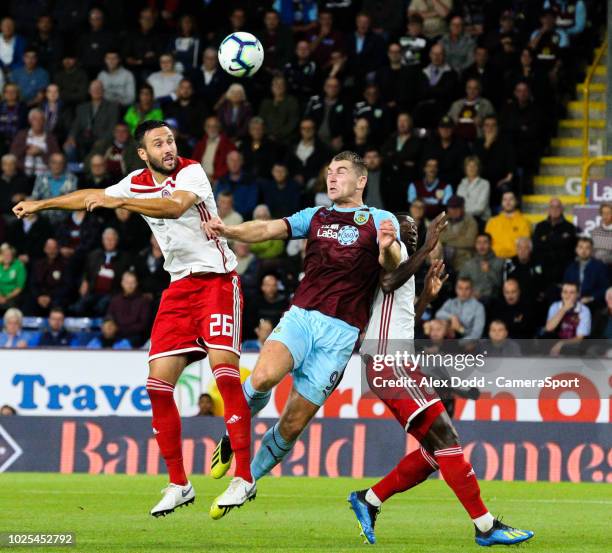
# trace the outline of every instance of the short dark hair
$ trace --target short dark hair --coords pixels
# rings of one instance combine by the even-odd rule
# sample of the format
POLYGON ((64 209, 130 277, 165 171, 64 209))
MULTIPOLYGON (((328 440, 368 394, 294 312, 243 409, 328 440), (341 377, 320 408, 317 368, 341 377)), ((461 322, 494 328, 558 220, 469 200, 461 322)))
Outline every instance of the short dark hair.
POLYGON ((458 283, 460 281, 467 282, 471 285, 469 286, 473 286, 473 279, 468 276, 460 276, 457 280, 458 283))
POLYGON ((358 154, 351 151, 346 150, 339 153, 333 157, 333 161, 349 161, 352 165, 355 172, 359 177, 363 176, 367 176, 368 171, 364 161, 362 157, 358 154))
POLYGON ((499 324, 503 325, 506 330, 508 330, 508 326, 506 322, 504 320, 497 318, 499 319, 492 319, 489 325, 489 329, 493 324, 499 324))
POLYGON ((577 240, 577 243, 584 242, 588 242, 592 247, 593 245, 593 241, 591 237, 585 236, 579 236, 577 240))
POLYGON ((572 286, 576 288, 576 291, 580 290, 579 289, 579 285, 577 282, 573 281, 564 281, 562 284, 562 288, 567 285, 568 286, 572 286))
POLYGON ((148 120, 144 121, 137 126, 134 135, 134 137, 137 143, 138 147, 143 148, 144 146, 144 138, 147 132, 159 128, 165 127, 169 128, 165 122, 161 120, 148 120))
POLYGON ((58 306, 57 306, 50 308, 49 315, 50 315, 53 313, 60 313, 63 315, 65 315, 64 309, 58 306))
POLYGON ((205 397, 208 397, 212 402, 212 396, 208 393, 202 393, 201 395, 200 393, 199 400, 200 400, 205 397))

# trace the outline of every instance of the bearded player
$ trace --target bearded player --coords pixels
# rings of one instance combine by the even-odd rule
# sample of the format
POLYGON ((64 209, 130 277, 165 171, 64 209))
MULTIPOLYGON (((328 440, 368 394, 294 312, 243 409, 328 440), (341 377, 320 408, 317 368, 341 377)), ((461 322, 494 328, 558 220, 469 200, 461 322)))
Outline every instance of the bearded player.
MULTIPOLYGON (((382 503, 394 495, 405 491, 425 481, 433 472, 440 470, 445 481, 465 508, 474 524, 476 543, 482 546, 517 544, 533 537, 533 531, 515 529, 502 523, 491 515, 481 498, 479 485, 471 464, 465 459, 457 433, 436 392, 417 384, 423 375, 418 369, 412 370, 399 366, 391 365, 374 374, 389 379, 412 378, 415 384, 392 394, 380 393, 377 387, 371 386, 405 430, 420 442, 421 448, 405 456, 391 472, 371 488, 350 493, 348 500, 356 516, 363 535, 369 544, 376 543, 374 528, 382 503)), ((446 216, 442 213, 430 224, 423 247, 413 255, 416 247, 417 229, 413 219, 404 215, 399 215, 402 243, 402 263, 397 269, 384 275, 373 305, 371 318, 361 350, 369 375, 372 376, 372 355, 392 354, 400 349, 408 350, 412 348, 415 319, 420 319, 425 308, 437 295, 446 277, 442 277, 444 266, 441 261, 434 261, 427 274, 424 289, 415 306, 415 290, 414 275, 437 245, 440 234, 446 226, 446 216)))
MULTIPOLYGON (((307 238, 303 278, 296 291, 291 306, 265 343, 253 372, 244 384, 244 392, 253 415, 259 412, 269 401, 272 390, 290 371, 293 377, 293 387, 279 421, 267 431, 250 467, 255 481, 265 475, 289 453, 298 437, 340 380, 358 339, 360 331, 365 327, 381 270, 393 270, 400 262, 397 219, 390 213, 363 205, 363 193, 367 180, 367 170, 362 159, 354 152, 342 152, 334 157, 327 170, 327 196, 334 202, 331 208, 314 207, 305 209, 285 219, 247 222, 236 226, 225 226, 219 218, 205 224, 207 233, 245 242, 258 242, 271 239, 307 238)), ((212 475, 218 478, 224 475, 231 463, 231 449, 227 439, 222 438, 213 457, 212 475)), ((209 514, 216 520, 228 512, 215 500, 209 514)))
POLYGON ((173 395, 175 384, 187 365, 208 355, 211 367, 225 406, 224 416, 236 462, 235 476, 228 489, 217 501, 225 507, 239 506, 255 493, 255 485, 250 470, 250 412, 242 391, 238 367, 241 342, 242 295, 239 278, 234 271, 237 261, 223 238, 209 238, 202 232, 201 223, 218 215, 208 177, 198 162, 177 156, 177 147, 171 130, 163 121, 145 121, 135 131, 139 157, 146 163, 147 169, 132 172, 118 183, 104 190, 86 189, 47 200, 19 202, 12 211, 21 219, 34 212, 49 209, 76 210, 102 208, 123 208, 142 215, 156 237, 165 258, 164 268, 171 274, 171 283, 163 295, 152 330, 149 357, 149 375, 146 385, 152 408, 154 434, 169 474, 169 485, 162 491, 163 497, 149 512, 154 516, 165 516, 181 506, 194 503, 195 493, 185 473, 182 456, 181 421, 173 395))

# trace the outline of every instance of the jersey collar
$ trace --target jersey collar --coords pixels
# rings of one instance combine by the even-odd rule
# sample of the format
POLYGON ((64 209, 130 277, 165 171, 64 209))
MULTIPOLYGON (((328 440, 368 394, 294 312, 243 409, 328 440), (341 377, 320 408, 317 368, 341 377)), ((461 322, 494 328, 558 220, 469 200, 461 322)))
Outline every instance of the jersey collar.
POLYGON ((333 210, 340 212, 354 212, 360 210, 369 209, 367 205, 362 205, 357 207, 343 208, 339 207, 334 204, 328 209, 333 210))

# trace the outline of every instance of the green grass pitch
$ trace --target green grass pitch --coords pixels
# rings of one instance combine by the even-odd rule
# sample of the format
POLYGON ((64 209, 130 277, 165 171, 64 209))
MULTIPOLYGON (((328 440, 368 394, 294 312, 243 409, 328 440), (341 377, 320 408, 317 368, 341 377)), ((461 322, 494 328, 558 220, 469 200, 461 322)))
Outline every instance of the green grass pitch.
MULTIPOLYGON (((147 514, 165 483, 165 477, 110 475, 104 476, 6 473, 0 475, 0 532, 75 532, 77 547, 11 547, 12 551, 113 552, 121 553, 190 552, 338 552, 364 550, 356 523, 345 499, 349 491, 364 488, 373 483, 373 479, 355 480, 344 478, 266 478, 259 482, 257 499, 219 521, 208 518, 208 509, 213 498, 225 488, 229 479, 217 481, 201 476, 191 478, 197 493, 195 504, 178 510, 165 518, 155 519, 147 514)), ((520 546, 523 552, 593 553, 609 551, 612 522, 612 485, 601 484, 483 482, 481 486, 484 500, 494 514, 502 514, 509 524, 534 530, 536 535, 532 541, 520 546)), ((385 503, 377 527, 376 551, 411 553, 451 553, 483 550, 473 542, 473 528, 463 509, 442 481, 431 480, 385 503)))

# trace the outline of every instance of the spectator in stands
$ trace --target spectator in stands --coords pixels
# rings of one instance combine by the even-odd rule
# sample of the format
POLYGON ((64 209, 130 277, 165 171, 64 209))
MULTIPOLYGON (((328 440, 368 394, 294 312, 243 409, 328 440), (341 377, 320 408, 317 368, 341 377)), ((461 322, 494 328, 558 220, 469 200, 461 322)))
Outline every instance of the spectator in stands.
POLYGON ((458 75, 446 61, 444 47, 437 42, 430 50, 430 64, 425 67, 419 76, 419 82, 414 85, 418 87, 420 101, 415 110, 414 114, 416 126, 431 127, 446 113, 451 102, 455 99, 458 85, 458 75))
MULTIPOLYGON (((398 206, 404 203, 403 200, 406 194, 399 195, 392 188, 395 183, 391 180, 382 165, 382 157, 378 149, 374 147, 366 148, 364 160, 368 172, 368 176, 365 200, 368 206, 380 209, 397 209, 398 206), (392 197, 394 193, 398 196, 399 203, 393 201, 392 197)), ((399 186, 396 187, 401 190, 399 186)))
POLYGON ((275 9, 269 9, 265 11, 263 19, 264 26, 261 32, 258 36, 266 54, 263 63, 263 67, 266 72, 271 75, 282 69, 289 60, 292 54, 294 46, 294 38, 290 28, 286 26, 286 21, 281 22, 279 14, 275 9))
POLYGON ((38 106, 42 101, 44 97, 44 91, 50 81, 48 72, 44 68, 38 67, 38 55, 36 51, 28 47, 23 56, 24 63, 22 67, 17 68, 11 71, 10 80, 18 86, 21 94, 21 99, 25 102, 28 107, 38 106))
POLYGON ((272 166, 272 180, 265 180, 261 182, 261 192, 264 203, 269 207, 272 217, 276 219, 289 216, 299 210, 300 204, 300 185, 292 178, 290 178, 288 169, 285 163, 278 161, 272 166))
POLYGON ((451 337, 469 339, 477 339, 481 337, 484 329, 485 321, 485 311, 483 306, 478 300, 473 297, 472 281, 466 277, 460 277, 457 281, 455 288, 456 297, 452 299, 448 299, 436 313, 435 318, 449 321, 449 332, 451 337))
POLYGON ((147 82, 153 89, 153 95, 156 100, 175 94, 178 86, 183 77, 182 73, 176 71, 174 56, 170 53, 163 53, 159 58, 159 66, 160 70, 150 74, 147 78, 147 82))
POLYGON ((563 353, 574 354, 578 352, 581 341, 591 333, 591 314, 589 310, 578 298, 578 284, 574 282, 566 282, 562 284, 561 295, 561 300, 553 303, 549 309, 545 329, 549 336, 560 339, 552 347, 549 354, 553 356, 557 356, 563 353))
POLYGON ((20 99, 20 94, 19 89, 14 83, 5 83, 2 88, 3 92, 2 97, 2 101, 0 101, 0 151, 4 152, 9 149, 14 138, 19 131, 27 126, 27 109, 24 103, 20 99))
POLYGON ((197 416, 214 416, 213 408, 214 406, 212 398, 209 393, 202 393, 199 397, 198 402, 198 406, 199 412, 198 410, 197 416))
POLYGON ((102 84, 104 88, 104 99, 120 105, 124 108, 134 103, 136 91, 136 85, 134 76, 131 71, 123 67, 120 52, 114 48, 105 53, 104 59, 105 69, 99 72, 97 78, 102 84))
POLYGON ((457 100, 452 104, 448 114, 455 124, 455 135, 469 142, 472 142, 480 135, 482 123, 485 118, 495 113, 492 103, 488 99, 481 97, 481 83, 476 79, 469 79, 466 83, 465 88, 466 94, 465 98, 457 100))
MULTIPOLYGON (((281 256, 284 250, 284 241, 282 240, 271 239, 264 241, 250 244, 250 251, 259 259, 271 259, 281 256)), ((259 204, 253 211, 253 220, 257 220, 268 221, 272 219, 270 208, 265 204, 259 204)))
POLYGON ((561 54, 561 50, 569 46, 569 39, 565 31, 556 27, 556 17, 554 12, 550 9, 544 9, 540 15, 540 28, 533 31, 529 41, 529 47, 534 51, 539 62, 543 69, 550 71, 560 59, 561 54))
POLYGON ((118 337, 118 327, 115 321, 111 318, 106 317, 103 322, 101 329, 101 336, 93 338, 86 346, 89 349, 103 349, 124 350, 133 349, 130 343, 127 339, 118 337))
POLYGON ((296 97, 303 107, 309 98, 318 91, 319 83, 319 72, 316 64, 311 58, 311 53, 308 41, 304 40, 299 40, 296 45, 294 58, 285 63, 283 69, 283 73, 286 79, 289 93, 296 97))
POLYGON ((23 62, 23 56, 26 46, 26 41, 24 37, 15 33, 15 20, 11 17, 3 17, 0 23, 0 41, 2 54, 0 56, 0 71, 7 73, 20 67, 23 62))
POLYGON ((607 289, 605 296, 606 305, 598 311, 595 314, 593 318, 593 329, 591 337, 597 339, 612 340, 612 287, 607 289))
POLYGON ((496 319, 490 322, 488 334, 490 342, 487 345, 487 355, 501 357, 518 357, 521 353, 521 347, 513 340, 508 338, 510 334, 506 322, 500 319, 496 319))
POLYGON ((310 118, 304 118, 300 123, 299 131, 300 133, 300 140, 289 148, 287 160, 287 164, 289 172, 295 181, 300 184, 302 188, 311 189, 321 167, 329 161, 331 154, 329 150, 316 136, 316 125, 314 120, 310 118))
POLYGON ((25 286, 27 273, 26 268, 23 262, 16 258, 16 251, 14 247, 7 243, 0 245, 0 313, 11 307, 17 306, 21 301, 21 295, 25 286))
POLYGON ((339 80, 333 76, 325 80, 323 89, 324 93, 312 96, 309 100, 304 113, 304 117, 314 119, 317 125, 318 130, 317 135, 320 140, 334 150, 339 151, 342 146, 343 140, 347 132, 349 112, 340 98, 341 85, 339 80))
POLYGON ((599 226, 593 229, 591 233, 591 237, 593 241, 593 257, 608 265, 609 274, 612 267, 612 203, 604 203, 600 205, 599 211, 601 220, 599 226))
POLYGON ((308 40, 312 58, 319 68, 327 67, 330 61, 332 52, 346 52, 346 46, 344 33, 334 28, 334 19, 333 15, 330 11, 320 10, 316 27, 311 32, 306 35, 308 40))
POLYGON ((517 202, 515 194, 511 191, 505 191, 502 197, 501 212, 497 216, 490 218, 486 225, 485 230, 492 238, 492 244, 493 250, 498 257, 503 258, 510 258, 516 255, 516 242, 518 238, 525 237, 529 238, 531 233, 530 223, 517 207, 517 202))
MULTIPOLYGON (((329 198, 327 194, 327 166, 323 166, 319 172, 318 176, 316 180, 312 191, 314 195, 314 205, 317 206, 330 207, 333 202, 329 198)), ((366 152, 366 158, 368 153, 366 152)))
POLYGON ((153 312, 157 312, 156 308, 159 302, 162 293, 167 287, 170 281, 170 275, 163 269, 164 261, 163 255, 155 236, 151 234, 149 247, 141 251, 137 257, 135 263, 135 268, 137 277, 140 284, 140 289, 144 296, 152 300, 153 312))
POLYGON ((223 191, 218 194, 216 199, 219 218, 227 225, 237 225, 243 222, 243 217, 238 212, 234 210, 233 199, 232 193, 228 191, 223 191))
POLYGON ((149 244, 151 232, 149 227, 140 215, 123 208, 116 208, 112 213, 112 217, 109 217, 108 225, 116 229, 121 240, 121 249, 131 255, 135 255, 149 244))
POLYGON ((8 228, 7 236, 9 243, 15 247, 22 262, 27 264, 32 260, 42 257, 44 245, 48 237, 53 234, 53 230, 47 218, 36 213, 34 213, 24 218, 13 220, 8 228))
POLYGON ((251 105, 248 101, 244 87, 238 83, 232 83, 226 91, 224 98, 219 104, 216 112, 224 132, 228 138, 235 142, 239 141, 247 135, 249 121, 252 116, 252 110, 251 105))
POLYGON ((504 274, 504 279, 515 279, 519 284, 524 296, 530 303, 543 301, 546 288, 551 283, 546 281, 545 269, 540 261, 532 255, 533 247, 531 239, 523 237, 517 240, 516 245, 517 255, 505 261, 504 274))
POLYGON ((465 199, 461 196, 455 195, 450 198, 447 207, 448 225, 439 238, 444 250, 444 258, 446 262, 455 272, 459 273, 468 261, 472 258, 478 230, 478 226, 476 221, 472 215, 466 213, 465 206, 465 199))
POLYGON ((248 135, 240 142, 240 152, 243 154, 245 170, 259 178, 268 178, 271 174, 271 169, 273 161, 277 158, 277 147, 267 136, 265 132, 265 124, 262 118, 256 116, 251 118, 248 124, 248 135))
POLYGON ((177 120, 179 135, 193 148, 200 134, 203 124, 204 118, 207 113, 207 108, 194 93, 193 83, 184 77, 179 83, 176 92, 176 100, 164 103, 162 107, 165 116, 177 120))
POLYGON ((271 320, 274 327, 278 323, 282 314, 288 307, 288 301, 285 295, 281 291, 278 278, 273 274, 267 274, 262 277, 260 283, 260 289, 258 295, 251 299, 246 308, 247 313, 245 317, 245 334, 249 337, 253 335, 254 330, 257 326, 257 322, 262 319, 271 320))
POLYGON ((19 170, 24 171, 25 175, 33 178, 43 174, 47 171, 48 167, 49 156, 54 153, 59 153, 60 149, 55 138, 52 134, 45 131, 45 118, 44 113, 39 109, 35 108, 29 111, 28 118, 29 128, 19 131, 16 135, 11 145, 11 153, 17 157, 19 170))
POLYGON ((444 115, 439 122, 437 127, 437 131, 425 144, 423 155, 423 159, 437 159, 439 167, 439 175, 442 180, 456 186, 462 179, 464 175, 464 160, 469 154, 469 150, 465 141, 455 136, 454 129, 455 125, 450 117, 444 115))
POLYGON ((119 106, 104 99, 104 88, 100 80, 95 80, 90 83, 89 88, 90 101, 79 104, 76 110, 75 118, 64 146, 64 150, 71 161, 83 159, 90 151, 96 141, 110 136, 119 116, 119 106))
POLYGON ((464 23, 461 16, 456 15, 450 19, 449 28, 449 32, 442 37, 440 43, 444 48, 446 55, 447 62, 459 75, 473 63, 475 42, 473 38, 464 32, 464 23))
POLYGON ((67 48, 62 57, 62 68, 53 77, 54 82, 58 85, 60 92, 60 98, 70 110, 74 110, 76 106, 87 100, 88 88, 89 83, 87 73, 77 63, 77 57, 72 48, 67 48))
POLYGON ((363 157, 368 147, 371 147, 370 132, 370 124, 367 118, 358 118, 353 125, 353 135, 346 147, 347 149, 356 153, 363 157))
POLYGON ((47 323, 47 327, 42 333, 36 345, 39 347, 69 347, 74 336, 64 327, 65 317, 64 311, 58 307, 54 307, 50 311, 47 323))
POLYGON ((371 141, 376 144, 380 143, 386 138, 390 125, 390 115, 385 105, 380 98, 380 92, 377 85, 373 83, 366 85, 363 94, 363 100, 360 100, 355 103, 352 112, 352 116, 354 121, 360 118, 366 118, 370 126, 371 141))
POLYGON ((457 195, 463 197, 467 204, 466 212, 484 223, 491 216, 489 207, 490 187, 490 183, 480 176, 481 168, 481 164, 478 156, 469 156, 465 158, 464 167, 465 176, 461 181, 457 190, 457 195))
POLYGON ((511 278, 504 282, 503 287, 503 294, 501 299, 496 299, 490 304, 489 309, 490 318, 503 321, 511 338, 518 339, 530 339, 534 337, 535 322, 533 305, 523 297, 523 292, 517 280, 511 278))
POLYGON ((295 137, 300 118, 299 113, 299 105, 297 99, 293 96, 287 94, 287 85, 284 76, 277 76, 272 79, 271 86, 272 98, 264 98, 260 107, 259 115, 264 120, 270 138, 279 144, 283 144, 290 141, 295 137))
POLYGON ((22 330, 23 318, 22 312, 18 309, 13 307, 6 310, 3 319, 3 328, 0 334, 0 348, 28 348, 29 342, 32 338, 31 334, 22 330))
POLYGON ((227 160, 230 153, 236 150, 236 146, 226 135, 221 132, 221 125, 217 116, 210 116, 205 120, 204 127, 204 136, 196 145, 192 156, 195 160, 200 161, 207 175, 215 182, 228 173, 228 169, 227 160))
MULTIPOLYGON (((423 17, 418 13, 414 13, 408 16, 407 21, 406 31, 399 37, 398 41, 401 51, 401 56, 402 64, 410 68, 419 70, 427 64, 429 59, 428 55, 431 44, 429 40, 425 35, 423 31, 423 17)), ((411 70, 411 75, 414 74, 411 70)))
POLYGON ((112 293, 118 292, 121 276, 130 265, 130 256, 118 249, 119 239, 117 231, 110 227, 105 229, 102 235, 102 248, 92 251, 87 257, 83 278, 79 290, 79 300, 71 307, 75 315, 80 316, 88 315, 101 316, 106 313, 112 293))
POLYGON ((124 55, 127 66, 135 75, 138 81, 142 81, 151 73, 157 69, 159 57, 162 52, 164 42, 155 30, 156 17, 156 13, 151 7, 146 7, 140 11, 138 22, 139 24, 139 29, 130 31, 126 38, 124 55))
POLYGON ((91 252, 100 241, 101 229, 101 224, 97 215, 83 210, 72 211, 69 216, 55 229, 55 234, 58 240, 62 257, 70 259, 80 271, 87 255, 91 252))
MULTIPOLYGON (((44 200, 67 194, 76 190, 78 182, 76 176, 67 170, 66 161, 64 154, 60 152, 50 154, 48 162, 48 171, 36 177, 35 183, 32 193, 32 199, 37 200, 44 200)), ((44 214, 54 226, 66 218, 66 212, 59 210, 47 210, 44 214)))
MULTIPOLYGON (((92 187, 97 188, 102 188, 119 181, 126 175, 137 169, 144 168, 144 163, 138 155, 136 142, 130 133, 128 125, 123 122, 118 122, 114 127, 112 136, 100 139, 94 145, 89 155, 85 160, 85 168, 89 170, 94 181, 91 186, 82 186, 82 188, 92 187), (94 164, 94 157, 102 157, 102 165, 94 164), (110 181, 102 187, 103 175, 107 175, 110 181)), ((89 176, 83 184, 90 182, 89 176)))
POLYGON ((575 261, 569 264, 565 271, 563 278, 564 282, 573 282, 577 284, 580 301, 586 305, 595 308, 599 307, 603 304, 606 290, 609 285, 607 266, 601 261, 593 257, 593 242, 591 238, 584 236, 578 238, 575 251, 576 255, 575 261))
POLYGON ((260 191, 257 183, 253 176, 246 173, 243 168, 243 156, 237 151, 230 151, 227 155, 227 164, 228 170, 226 174, 218 180, 216 195, 224 191, 230 191, 233 195, 236 210, 242 215, 243 219, 248 220, 259 199, 260 191))
POLYGON ((242 345, 242 353, 259 353, 269 335, 272 333, 274 326, 271 320, 267 319, 260 319, 256 328, 255 329, 256 338, 244 341, 242 345))
POLYGON ((465 277, 469 278, 472 283, 473 296, 487 306, 491 300, 499 294, 502 282, 502 278, 504 261, 495 255, 491 248, 491 237, 485 233, 477 235, 474 245, 475 252, 473 257, 464 264, 459 275, 460 278, 465 277))
POLYGON ((355 32, 347 39, 347 50, 350 65, 355 76, 373 77, 374 72, 385 63, 385 43, 383 38, 379 34, 375 33, 371 30, 371 20, 370 16, 362 12, 357 15, 355 21, 355 32))
POLYGON ((161 120, 165 118, 161 108, 154 103, 154 95, 153 88, 148 84, 144 84, 139 88, 138 97, 138 101, 129 108, 124 116, 124 120, 130 128, 130 132, 134 134, 136 128, 141 122, 149 120, 161 120))
POLYGON ((55 71, 60 64, 63 47, 63 42, 59 32, 54 29, 54 25, 53 18, 47 14, 42 14, 37 18, 35 31, 29 42, 29 47, 33 49, 38 53, 40 65, 50 71, 55 71))
POLYGON ((15 408, 7 404, 1 406, 0 409, 0 416, 16 416, 17 412, 15 408))
POLYGON ((227 89, 229 85, 229 76, 219 67, 217 49, 209 47, 205 49, 202 55, 202 65, 193 72, 191 78, 197 95, 203 99, 209 112, 211 112, 227 89))
POLYGON ((180 17, 176 36, 170 42, 170 50, 173 54, 179 71, 186 73, 194 69, 197 65, 201 57, 202 42, 200 38, 199 32, 196 20, 194 16, 190 14, 185 14, 180 17))
POLYGON ((506 73, 505 82, 505 87, 506 95, 510 96, 514 93, 515 87, 519 82, 527 83, 537 103, 543 108, 547 103, 551 103, 555 104, 554 93, 550 80, 550 76, 546 72, 541 70, 536 63, 534 53, 529 47, 524 47, 521 52, 518 65, 506 73))
POLYGON ((249 299, 256 295, 259 282, 258 276, 260 271, 261 263, 259 259, 251 252, 250 245, 242 242, 234 241, 233 248, 237 261, 236 271, 240 276, 244 297, 249 299))
POLYGON ((68 264, 67 259, 60 255, 59 242, 53 238, 49 238, 45 244, 44 251, 45 257, 35 261, 33 265, 28 292, 29 298, 27 305, 24 309, 28 315, 37 316, 48 316, 50 308, 63 305, 68 291, 68 264))
POLYGON ((414 79, 416 75, 416 68, 406 66, 402 61, 402 50, 400 45, 396 42, 392 42, 388 47, 387 51, 388 63, 377 69, 374 80, 380 93, 380 99, 385 109, 391 116, 397 113, 401 110, 409 110, 413 108, 416 100, 414 88, 410 84, 414 79))
POLYGON ((445 33, 447 29, 447 18, 453 6, 453 0, 411 0, 408 10, 408 17, 418 13, 422 18, 424 23, 423 32, 428 39, 434 39, 445 33))
POLYGON ((71 125, 72 115, 66 107, 60 97, 59 87, 52 83, 47 86, 44 99, 41 105, 41 108, 45 116, 45 131, 51 133, 57 138, 59 145, 64 142, 71 125))
POLYGON ((111 318, 116 322, 118 329, 118 337, 127 339, 134 348, 142 347, 151 321, 151 304, 149 299, 142 294, 138 288, 138 280, 136 274, 131 271, 125 271, 121 278, 121 292, 113 296, 110 302, 106 316, 111 318))
POLYGON ((462 72, 462 78, 465 83, 471 79, 476 79, 481 85, 481 92, 484 97, 489 99, 494 106, 498 106, 500 101, 500 96, 502 91, 501 76, 494 64, 490 62, 489 56, 489 52, 485 46, 476 46, 474 50, 474 63, 462 72))
MULTIPOLYGON (((116 38, 113 32, 105 28, 105 16, 101 9, 95 7, 90 10, 88 19, 90 28, 88 32, 81 34, 78 40, 78 45, 79 59, 83 68, 87 71, 89 78, 93 78, 103 69, 105 53, 116 46, 116 38)), ((131 32, 128 37, 132 35, 131 32)))
POLYGON ((452 187, 439 179, 438 174, 438 162, 434 159, 427 159, 424 165, 424 177, 411 183, 408 187, 408 192, 407 199, 410 204, 418 197, 422 199, 426 205, 426 216, 429 220, 434 218, 443 211, 453 193, 452 187))
POLYGON ((477 139, 474 145, 474 153, 482 162, 482 177, 490 182, 491 190, 491 205, 497 206, 503 192, 511 188, 516 166, 515 153, 511 144, 499 135, 498 121, 495 116, 484 117, 483 126, 483 136, 477 139))
POLYGON ((407 113, 403 112, 398 114, 396 121, 396 131, 385 140, 381 148, 385 168, 390 172, 390 177, 395 186, 399 188, 401 183, 408 183, 418 178, 418 169, 423 149, 422 140, 418 137, 413 128, 413 122, 412 117, 407 113))
POLYGON ((536 225, 533 236, 534 252, 537 259, 541 261, 548 282, 561 282, 565 269, 573 259, 576 242, 576 227, 565 218, 563 213, 564 209, 561 201, 557 198, 552 198, 549 203, 547 218, 536 225))
POLYGON ((19 170, 16 156, 12 154, 4 154, 1 159, 0 190, 0 215, 10 215, 12 207, 20 201, 24 200, 31 190, 31 186, 24 174, 19 170))

